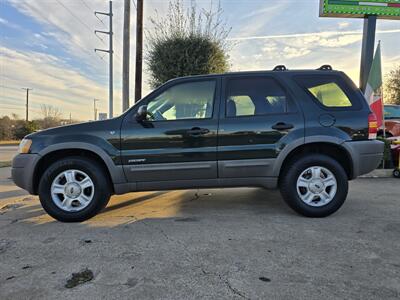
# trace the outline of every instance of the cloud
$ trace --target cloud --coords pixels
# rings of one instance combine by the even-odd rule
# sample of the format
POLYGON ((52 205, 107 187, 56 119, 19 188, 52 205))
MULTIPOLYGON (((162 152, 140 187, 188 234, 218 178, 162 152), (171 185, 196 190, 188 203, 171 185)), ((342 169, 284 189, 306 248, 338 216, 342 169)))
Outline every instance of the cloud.
POLYGON ((0 17, 0 24, 1 24, 10 28, 18 30, 22 30, 22 26, 21 28, 19 25, 12 23, 7 20, 0 17))
MULTIPOLYGON (((246 43, 251 44, 254 51, 259 43, 264 43, 258 49, 271 59, 276 59, 289 60, 314 54, 324 52, 324 49, 341 49, 354 44, 360 42, 362 38, 361 32, 357 31, 326 31, 322 32, 315 32, 280 35, 273 35, 252 37, 232 38, 232 40, 236 40, 240 42, 239 48, 246 48, 246 43)), ((400 32, 400 30, 395 29, 391 30, 381 30, 377 33, 386 34, 400 32)))
MULTIPOLYGON (((316 36, 325 37, 325 38, 343 35, 361 35, 363 31, 326 31, 322 32, 314 32, 302 33, 288 34, 272 35, 250 36, 246 36, 229 38, 228 40, 233 41, 259 40, 274 39, 295 38, 304 37, 308 37, 312 38, 316 36)), ((391 30, 378 30, 377 33, 379 34, 383 34, 400 33, 400 29, 393 29, 391 30)))
POLYGON ((350 23, 345 21, 341 21, 343 22, 339 22, 338 25, 339 28, 342 29, 346 28, 350 26, 350 23))
POLYGON ((304 56, 310 53, 311 51, 311 49, 305 48, 297 48, 286 46, 283 50, 283 56, 287 58, 288 59, 304 56))
MULTIPOLYGON (((26 87, 33 88, 31 95, 31 108, 35 112, 34 116, 38 118, 38 112, 41 104, 49 104, 57 107, 62 108, 65 117, 71 113, 74 118, 85 120, 93 114, 92 105, 93 98, 98 98, 103 100, 99 105, 100 111, 107 112, 107 93, 108 95, 107 87, 87 78, 84 74, 68 68, 65 61, 57 57, 50 55, 32 51, 27 52, 23 52, 4 47, 0 47, 1 65, 1 70, 0 107, 3 112, 10 112, 10 107, 17 104, 16 99, 23 103, 24 96, 23 91, 19 88, 26 87)), ((115 90, 116 97, 120 97, 120 90, 115 90)), ((23 112, 24 108, 20 105, 19 113, 23 112)), ((116 108, 120 107, 117 102, 116 108)))

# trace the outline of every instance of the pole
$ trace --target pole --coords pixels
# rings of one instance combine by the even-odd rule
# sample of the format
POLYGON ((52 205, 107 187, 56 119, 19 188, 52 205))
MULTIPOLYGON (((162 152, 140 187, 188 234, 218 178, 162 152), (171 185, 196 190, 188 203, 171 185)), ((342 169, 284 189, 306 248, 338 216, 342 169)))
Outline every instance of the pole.
POLYGON ((107 50, 95 48, 95 52, 104 52, 109 54, 109 118, 113 118, 113 18, 112 5, 112 1, 109 1, 109 13, 95 11, 95 15, 104 15, 109 17, 109 31, 105 31, 95 30, 95 34, 100 33, 109 35, 109 49, 107 50))
POLYGON ((141 99, 142 95, 142 70, 143 48, 143 0, 137 0, 137 15, 136 38, 136 58, 135 81, 135 102, 141 99))
POLYGON ((28 122, 29 118, 29 91, 33 89, 27 88, 23 88, 21 89, 26 90, 26 122, 28 122))
POLYGON ((129 107, 129 76, 130 54, 130 0, 124 0, 124 22, 123 27, 124 25, 123 34, 123 53, 122 80, 122 111, 126 111, 129 107))
POLYGON ((109 64, 109 114, 109 118, 113 118, 113 18, 112 5, 112 1, 110 1, 109 4, 109 18, 110 22, 109 29, 110 27, 109 46, 110 51, 109 64))
POLYGON ((94 110, 94 119, 96 122, 97 118, 97 113, 96 102, 99 101, 99 100, 95 98, 94 100, 93 98, 94 110))
POLYGON ((363 32, 362 47, 361 62, 360 71, 360 88, 364 94, 367 83, 373 59, 375 42, 376 23, 377 17, 376 15, 370 15, 364 18, 364 22, 363 32))

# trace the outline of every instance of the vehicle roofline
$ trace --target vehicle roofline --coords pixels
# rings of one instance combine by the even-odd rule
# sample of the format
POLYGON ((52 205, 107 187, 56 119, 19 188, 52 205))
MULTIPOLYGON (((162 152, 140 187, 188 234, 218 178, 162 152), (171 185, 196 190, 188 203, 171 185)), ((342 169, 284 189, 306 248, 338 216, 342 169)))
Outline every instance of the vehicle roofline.
POLYGON ((287 74, 285 73, 292 74, 311 74, 309 75, 316 74, 335 74, 339 73, 343 74, 343 72, 338 70, 325 70, 305 69, 294 69, 290 70, 281 71, 265 70, 261 70, 243 71, 239 71, 220 73, 210 74, 192 75, 179 77, 171 79, 167 82, 172 82, 185 79, 192 79, 199 78, 197 79, 206 78, 215 78, 228 76, 235 75, 248 75, 271 74, 287 74))

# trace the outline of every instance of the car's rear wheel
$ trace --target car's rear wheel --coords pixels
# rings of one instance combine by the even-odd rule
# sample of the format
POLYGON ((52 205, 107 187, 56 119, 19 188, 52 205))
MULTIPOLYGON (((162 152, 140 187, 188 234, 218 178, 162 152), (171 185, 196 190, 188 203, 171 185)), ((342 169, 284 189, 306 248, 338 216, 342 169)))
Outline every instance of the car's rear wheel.
POLYGON ((42 205, 46 212, 57 220, 64 222, 78 222, 86 220, 94 216, 107 205, 110 197, 110 192, 109 183, 102 167, 96 161, 89 159, 77 157, 68 157, 54 163, 44 172, 39 184, 39 197, 42 205))
POLYGON ((280 182, 280 188, 282 196, 289 206, 297 212, 308 217, 325 217, 337 211, 342 205, 347 197, 348 189, 348 180, 346 172, 338 162, 330 157, 319 154, 305 155, 291 161, 289 165, 285 167, 281 175, 280 182))

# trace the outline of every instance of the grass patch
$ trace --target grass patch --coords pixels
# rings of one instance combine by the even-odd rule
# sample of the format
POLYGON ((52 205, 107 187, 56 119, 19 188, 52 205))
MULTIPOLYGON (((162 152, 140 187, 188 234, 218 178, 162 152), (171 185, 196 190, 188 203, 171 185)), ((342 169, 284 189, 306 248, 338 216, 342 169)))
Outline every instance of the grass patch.
POLYGON ((3 140, 1 141, 0 142, 0 146, 3 145, 19 145, 20 141, 18 140, 3 140))
POLYGON ((11 165, 11 161, 0 161, 0 168, 6 167, 10 167, 11 165))

